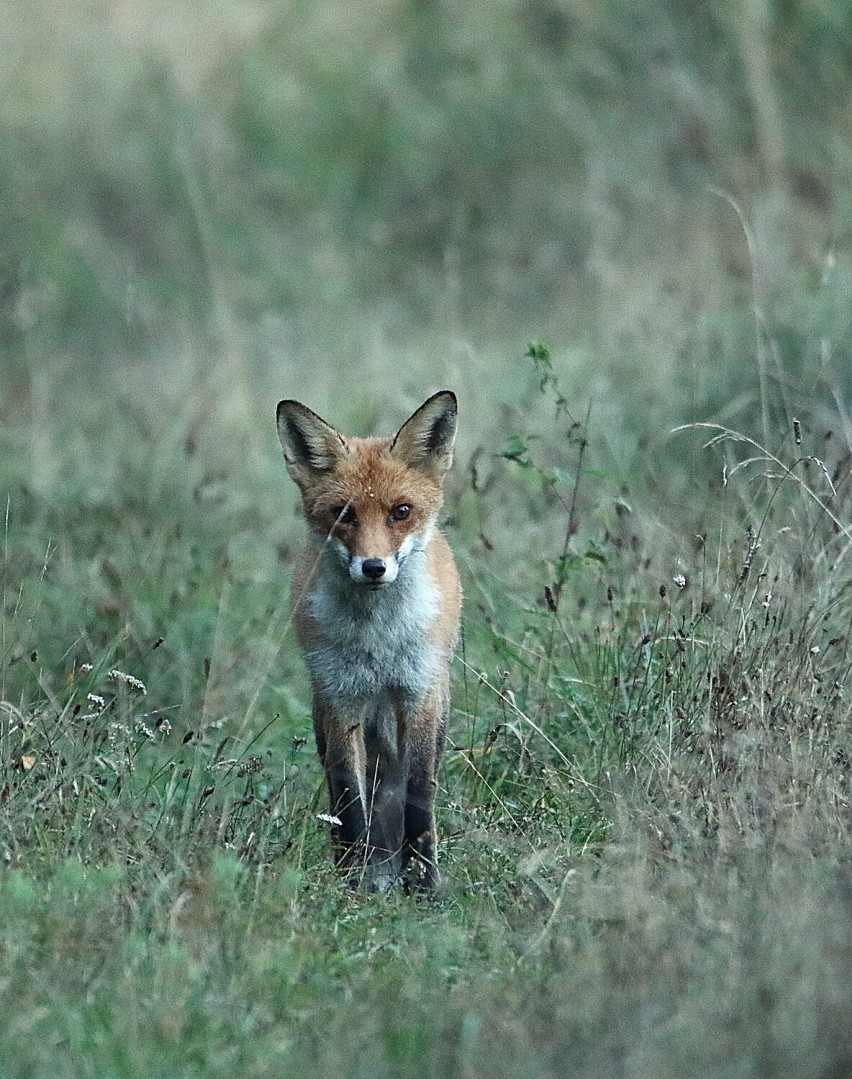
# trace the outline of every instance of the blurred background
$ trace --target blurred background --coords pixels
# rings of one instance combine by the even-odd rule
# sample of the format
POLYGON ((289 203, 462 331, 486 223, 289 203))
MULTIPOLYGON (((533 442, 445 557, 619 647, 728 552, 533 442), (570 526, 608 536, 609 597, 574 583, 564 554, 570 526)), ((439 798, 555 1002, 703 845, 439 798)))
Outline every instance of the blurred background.
POLYGON ((220 395, 278 391, 351 412, 401 415, 409 404, 447 381, 492 416, 520 387, 519 358, 529 336, 549 341, 579 397, 594 390, 686 419, 724 409, 746 413, 756 402, 754 303, 779 352, 773 376, 791 378, 821 358, 810 354, 815 318, 827 337, 848 319, 852 206, 852 13, 845 0, 667 0, 472 0, 462 5, 430 0, 295 0, 291 2, 123 0, 3 0, 0 122, 3 411, 6 420, 36 397, 79 377, 89 386, 142 371, 145 394, 187 395, 190 384, 220 395), (346 372, 345 396, 335 378, 346 372))
POLYGON ((391 432, 429 394, 447 385, 458 392, 462 410, 459 452, 447 512, 470 594, 539 593, 560 554, 572 482, 585 470, 570 529, 581 554, 619 534, 652 559, 673 547, 661 579, 667 580, 708 520, 723 468, 718 454, 701 453, 701 437, 669 434, 677 423, 720 421, 776 449, 799 421, 808 451, 836 470, 852 443, 849 413, 852 264, 852 10, 846 0, 643 0, 331 0, 276 3, 241 0, 0 0, 0 191, 0 478, 7 501, 7 586, 30 580, 11 638, 21 655, 38 648, 55 663, 130 633, 139 647, 164 634, 186 668, 186 700, 208 683, 200 662, 223 620, 222 580, 237 584, 229 666, 244 671, 259 633, 249 613, 285 596, 292 551, 300 536, 295 490, 284 474, 272 416, 279 397, 299 397, 346 433, 391 432), (549 374, 525 355, 531 339, 550 346, 549 374), (577 462, 577 423, 588 429, 588 454, 577 462), (42 626, 25 617, 27 594, 42 613, 42 626))

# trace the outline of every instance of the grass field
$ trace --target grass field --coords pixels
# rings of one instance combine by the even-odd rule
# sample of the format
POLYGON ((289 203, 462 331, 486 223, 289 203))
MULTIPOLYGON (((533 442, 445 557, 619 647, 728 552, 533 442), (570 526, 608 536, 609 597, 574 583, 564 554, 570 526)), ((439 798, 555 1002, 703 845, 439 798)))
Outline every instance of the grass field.
POLYGON ((842 1079, 852 1073, 852 333, 850 17, 845 3, 586 4, 583 0, 449 5, 398 0, 290 4, 26 3, 3 2, 0 30, 9 57, 0 104, 3 239, 0 248, 0 1072, 4 1079, 343 1076, 842 1079), (274 430, 276 400, 299 397, 345 432, 391 432, 428 394, 448 385, 460 396, 460 437, 444 520, 464 580, 465 612, 437 810, 443 889, 431 900, 349 892, 331 866, 324 788, 312 741, 309 687, 289 625, 288 578, 303 528, 274 430))

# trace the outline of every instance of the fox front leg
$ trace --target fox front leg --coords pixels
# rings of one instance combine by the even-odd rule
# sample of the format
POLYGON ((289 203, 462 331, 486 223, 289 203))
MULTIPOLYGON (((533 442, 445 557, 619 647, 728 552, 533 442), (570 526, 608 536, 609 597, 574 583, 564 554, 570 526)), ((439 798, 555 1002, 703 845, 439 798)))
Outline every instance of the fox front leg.
POLYGON ((329 796, 330 812, 340 823, 333 826, 332 836, 337 848, 337 861, 344 866, 355 866, 364 860, 364 846, 367 830, 366 782, 366 758, 362 726, 360 722, 343 720, 322 700, 314 700, 314 723, 318 751, 325 774, 329 796))
POLYGON ((399 877, 401 866, 401 853, 403 845, 407 771, 405 754, 378 751, 368 738, 368 776, 367 809, 368 831, 367 837, 368 857, 367 886, 372 890, 387 891, 399 877))
POLYGON ((437 768, 444 748, 448 705, 448 699, 425 701, 414 717, 409 738, 409 754, 402 854, 402 866, 406 890, 432 890, 440 884, 440 875, 437 865, 437 842, 434 803, 437 786, 437 768))

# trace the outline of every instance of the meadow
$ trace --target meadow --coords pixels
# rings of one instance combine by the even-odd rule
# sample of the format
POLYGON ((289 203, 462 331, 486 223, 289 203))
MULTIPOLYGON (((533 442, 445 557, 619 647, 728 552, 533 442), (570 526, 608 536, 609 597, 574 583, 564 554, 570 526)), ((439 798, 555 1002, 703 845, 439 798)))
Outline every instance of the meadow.
POLYGON ((5 66, 0 104, 0 514, 0 1075, 7 1079, 336 1076, 842 1079, 852 1073, 852 182, 852 22, 846 2, 649 2, 368 0, 316 3, 0 0, 5 66), (275 433, 275 402, 298 397, 345 433, 391 433, 428 394, 448 386, 460 397, 460 438, 442 521, 464 579, 465 609, 437 807, 442 888, 432 899, 350 892, 333 869, 306 677, 290 627, 288 580, 303 526, 275 433))

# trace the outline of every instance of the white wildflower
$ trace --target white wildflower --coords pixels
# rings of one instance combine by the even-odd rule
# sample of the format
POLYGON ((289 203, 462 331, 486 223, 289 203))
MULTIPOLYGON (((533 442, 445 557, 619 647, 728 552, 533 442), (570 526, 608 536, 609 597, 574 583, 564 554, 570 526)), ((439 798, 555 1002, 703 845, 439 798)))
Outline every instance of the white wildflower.
POLYGON ((110 724, 108 732, 108 739, 111 746, 115 747, 119 741, 123 741, 130 736, 130 730, 125 724, 118 722, 114 722, 110 724))
POLYGON ((115 669, 111 669, 108 673, 108 677, 114 680, 123 682, 138 691, 143 695, 147 694, 147 688, 141 680, 125 672, 115 669))

